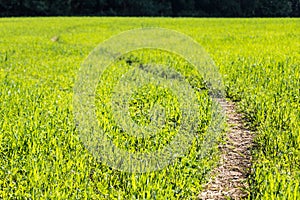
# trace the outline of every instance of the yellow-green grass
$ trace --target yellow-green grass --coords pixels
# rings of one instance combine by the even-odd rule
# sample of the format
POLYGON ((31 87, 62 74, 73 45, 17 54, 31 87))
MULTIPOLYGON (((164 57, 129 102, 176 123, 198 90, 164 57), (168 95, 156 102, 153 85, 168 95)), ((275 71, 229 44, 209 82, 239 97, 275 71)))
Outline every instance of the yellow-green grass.
POLYGON ((217 162, 217 150, 215 146, 210 147, 211 156, 198 158, 196 139, 190 154, 161 171, 142 174, 133 174, 116 171, 96 161, 80 141, 73 117, 72 96, 76 74, 81 64, 91 51, 101 42, 116 34, 129 29, 147 27, 160 27, 173 29, 189 35, 202 45, 211 55, 222 74, 227 96, 238 103, 240 111, 244 113, 247 123, 256 131, 255 148, 253 152, 253 165, 249 181, 251 187, 249 193, 253 199, 299 199, 300 195, 300 73, 300 19, 233 19, 157 18, 1 18, 0 23, 0 198, 22 198, 101 199, 191 199, 195 198, 208 178, 207 174, 217 162), (56 36, 58 40, 54 42, 50 39, 56 36))

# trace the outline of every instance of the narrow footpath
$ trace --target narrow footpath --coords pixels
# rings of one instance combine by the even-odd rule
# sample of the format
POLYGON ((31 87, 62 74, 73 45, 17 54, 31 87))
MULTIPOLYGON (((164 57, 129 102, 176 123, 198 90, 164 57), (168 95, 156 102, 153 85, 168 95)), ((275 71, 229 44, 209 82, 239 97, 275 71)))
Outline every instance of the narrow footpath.
POLYGON ((228 130, 226 134, 226 144, 220 144, 219 148, 221 152, 221 157, 220 162, 216 169, 213 170, 211 174, 211 179, 201 194, 199 194, 198 198, 204 200, 210 200, 214 199, 218 200, 229 199, 246 199, 249 194, 249 186, 247 182, 247 178, 250 172, 251 162, 252 161, 251 154, 251 148, 253 145, 253 133, 246 128, 244 124, 242 119, 242 115, 237 113, 235 107, 234 103, 226 101, 225 99, 219 99, 218 101, 225 111, 227 116, 228 130))

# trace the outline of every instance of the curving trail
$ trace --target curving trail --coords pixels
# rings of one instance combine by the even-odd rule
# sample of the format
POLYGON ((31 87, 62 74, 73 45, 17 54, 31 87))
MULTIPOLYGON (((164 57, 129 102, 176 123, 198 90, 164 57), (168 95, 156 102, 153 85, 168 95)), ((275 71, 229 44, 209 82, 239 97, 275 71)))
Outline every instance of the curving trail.
POLYGON ((253 133, 245 127, 242 119, 242 115, 236 112, 234 103, 226 101, 225 99, 218 99, 218 101, 223 108, 226 113, 227 117, 227 121, 229 128, 226 134, 226 144, 220 144, 219 148, 221 152, 221 158, 219 166, 215 169, 213 171, 211 175, 216 178, 212 178, 206 186, 201 194, 199 194, 198 199, 207 200, 216 199, 220 200, 225 199, 246 199, 249 194, 247 179, 250 171, 251 163, 251 154, 250 150, 253 145, 253 133))

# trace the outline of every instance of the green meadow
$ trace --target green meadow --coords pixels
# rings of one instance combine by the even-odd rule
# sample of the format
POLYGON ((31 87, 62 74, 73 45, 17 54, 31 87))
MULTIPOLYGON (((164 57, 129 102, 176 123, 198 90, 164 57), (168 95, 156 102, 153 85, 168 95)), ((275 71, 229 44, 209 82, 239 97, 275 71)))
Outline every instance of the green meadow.
POLYGON ((245 122, 249 128, 255 132, 255 144, 252 150, 253 158, 249 183, 249 199, 300 199, 300 19, 286 18, 263 19, 183 18, 124 18, 92 17, 64 18, 0 18, 0 199, 195 199, 209 179, 211 170, 217 166, 219 158, 218 143, 225 139, 221 136, 208 148, 204 157, 200 146, 205 140, 211 116, 211 100, 201 73, 195 73, 193 66, 182 57, 161 51, 140 50, 120 57, 99 80, 96 97, 97 115, 100 125, 105 128, 116 145, 131 152, 146 152, 156 150, 167 144, 177 132, 175 125, 180 123, 181 118, 176 98, 168 89, 150 84, 140 88, 133 96, 129 104, 130 117, 141 126, 150 123, 149 111, 153 102, 158 103, 167 109, 166 125, 156 136, 146 141, 130 137, 119 128, 110 112, 109 99, 114 83, 125 71, 148 61, 161 64, 167 64, 183 74, 192 88, 202 88, 194 91, 200 104, 197 134, 188 153, 184 156, 176 159, 167 167, 158 171, 137 174, 118 171, 96 160, 81 142, 74 118, 73 107, 73 89, 80 66, 97 45, 115 35, 134 28, 159 27, 175 30, 191 37, 205 49, 214 61, 222 76, 226 97, 238 104, 238 112, 243 113, 245 122))

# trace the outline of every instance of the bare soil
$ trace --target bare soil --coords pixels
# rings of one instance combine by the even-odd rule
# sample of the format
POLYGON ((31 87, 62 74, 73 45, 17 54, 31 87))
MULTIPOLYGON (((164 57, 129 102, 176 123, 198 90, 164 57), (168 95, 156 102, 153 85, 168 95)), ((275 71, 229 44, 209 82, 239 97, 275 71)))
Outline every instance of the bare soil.
POLYGON ((198 195, 198 199, 206 200, 215 199, 221 200, 224 199, 246 199, 249 194, 249 187, 247 181, 247 177, 249 176, 251 164, 251 149, 253 145, 253 133, 245 127, 242 119, 242 115, 236 112, 235 105, 233 102, 226 101, 225 99, 218 99, 219 103, 223 108, 226 113, 227 117, 227 121, 229 128, 226 134, 226 140, 225 144, 220 144, 219 148, 221 152, 221 157, 220 162, 217 168, 212 171, 211 175, 211 179, 204 189, 202 193, 198 195))

